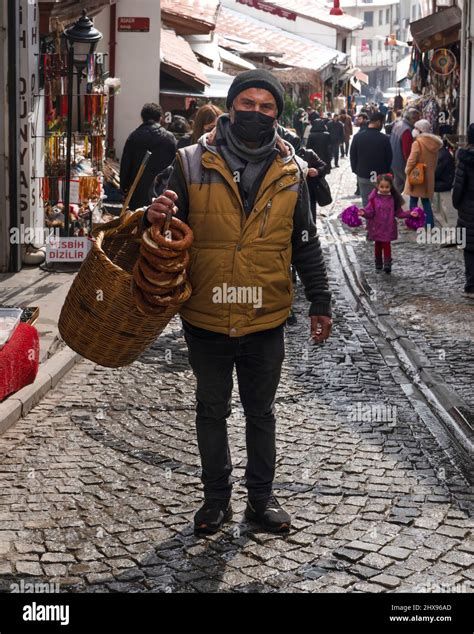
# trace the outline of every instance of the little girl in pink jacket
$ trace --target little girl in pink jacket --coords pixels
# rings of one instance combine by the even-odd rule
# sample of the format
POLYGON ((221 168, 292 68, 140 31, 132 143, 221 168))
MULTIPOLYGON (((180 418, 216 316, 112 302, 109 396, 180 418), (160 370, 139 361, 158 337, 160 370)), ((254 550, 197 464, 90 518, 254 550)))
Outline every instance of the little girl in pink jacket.
POLYGON ((368 239, 375 242, 375 267, 377 271, 383 270, 387 273, 391 273, 392 263, 391 242, 398 238, 397 218, 405 218, 411 215, 418 216, 416 211, 403 211, 404 199, 394 187, 392 174, 378 175, 376 189, 370 194, 367 206, 359 211, 359 215, 366 217, 367 221, 368 239))

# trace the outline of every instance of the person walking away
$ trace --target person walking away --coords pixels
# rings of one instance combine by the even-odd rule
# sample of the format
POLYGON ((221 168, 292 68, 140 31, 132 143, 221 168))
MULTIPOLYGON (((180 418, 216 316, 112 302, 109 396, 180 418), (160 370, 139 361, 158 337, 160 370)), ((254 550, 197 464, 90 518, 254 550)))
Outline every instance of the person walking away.
MULTIPOLYGON (((435 174, 435 191, 433 209, 433 215, 436 224, 441 227, 449 227, 449 222, 446 214, 445 207, 448 202, 447 197, 451 198, 451 193, 453 186, 455 174, 455 160, 449 148, 449 143, 445 140, 442 147, 439 151, 437 164, 435 174)), ((442 246, 455 246, 455 241, 448 240, 440 245, 442 246)))
POLYGON ((343 123, 339 120, 339 116, 335 113, 332 118, 327 125, 327 128, 330 135, 331 141, 331 156, 334 161, 335 167, 338 168, 339 166, 339 157, 340 147, 344 142, 344 127, 343 123))
POLYGON ((329 174, 331 167, 331 138, 326 126, 323 121, 318 118, 314 118, 306 147, 314 151, 327 166, 329 174))
POLYGON ((389 275, 392 270, 392 255, 391 242, 397 240, 398 234, 397 218, 405 218, 411 215, 416 216, 418 212, 408 212, 403 210, 404 199, 394 186, 392 174, 382 174, 377 177, 376 187, 370 194, 367 204, 358 213, 367 219, 368 239, 374 241, 375 270, 379 272, 383 270, 389 275))
POLYGON ((474 124, 470 124, 467 133, 468 143, 466 147, 459 149, 456 158, 456 167, 452 198, 453 205, 458 211, 458 218, 457 227, 461 229, 465 234, 464 263, 465 261, 465 282, 464 291, 467 297, 474 300, 474 124))
MULTIPOLYGON (((357 134, 358 134, 367 130, 368 128, 368 116, 365 112, 361 112, 355 116, 354 121, 354 125, 359 128, 357 134)), ((357 181, 356 190, 354 194, 356 196, 360 196, 360 191, 359 184, 357 181)))
POLYGON ((227 436, 227 419, 231 412, 233 372, 236 368, 240 396, 246 420, 247 464, 245 474, 248 499, 245 517, 266 530, 278 533, 289 531, 292 517, 280 506, 273 492, 276 460, 275 425, 275 398, 284 357, 284 325, 292 304, 291 262, 295 265, 309 301, 313 342, 320 343, 327 339, 331 331, 330 291, 320 243, 309 207, 308 192, 293 147, 278 136, 276 126, 284 104, 284 90, 277 78, 264 68, 237 74, 229 89, 226 102, 229 114, 221 115, 213 132, 200 138, 198 143, 178 150, 168 189, 155 200, 145 215, 145 224, 162 221, 165 212, 171 210, 193 230, 194 238, 187 269, 193 293, 180 311, 191 366, 196 379, 196 421, 198 446, 201 459, 205 501, 194 517, 194 529, 199 534, 216 532, 231 517, 232 465, 227 436), (252 289, 252 297, 239 292, 232 302, 227 290, 252 289))
POLYGON ((304 127, 303 135, 301 138, 301 147, 307 147, 308 139, 312 129, 312 125, 316 120, 320 120, 320 116, 318 112, 313 110, 313 111, 307 118, 307 122, 304 127))
POLYGON ((130 134, 125 144, 122 155, 120 167, 120 182, 122 191, 128 192, 132 184, 147 150, 152 152, 142 176, 130 200, 129 207, 133 210, 148 205, 151 201, 149 193, 156 174, 162 171, 173 162, 176 151, 176 140, 173 134, 164 129, 160 123, 162 116, 162 110, 160 105, 155 103, 146 103, 143 107, 141 112, 142 124, 130 134))
POLYGON ((329 172, 329 167, 312 149, 306 148, 300 148, 296 153, 307 165, 305 175, 309 193, 311 211, 314 222, 316 222, 317 204, 317 194, 318 180, 326 176, 329 172))
POLYGON ((194 124, 192 132, 182 137, 178 143, 177 148, 186 147, 197 142, 200 137, 205 133, 209 133, 215 128, 218 117, 222 114, 222 110, 213 104, 205 104, 198 109, 194 120, 194 124))
POLYGON ((341 153, 342 157, 349 156, 349 151, 350 141, 353 134, 353 127, 351 117, 347 114, 346 110, 342 110, 340 114, 339 119, 342 123, 344 127, 344 142, 341 148, 341 153))
POLYGON ((398 191, 404 191, 406 175, 405 174, 406 164, 410 154, 413 142, 412 132, 416 122, 421 119, 421 114, 416 108, 409 108, 406 112, 404 118, 394 124, 391 131, 390 138, 393 156, 393 162, 391 168, 394 175, 394 183, 398 191))
POLYGON ((411 152, 407 161, 405 173, 407 177, 404 194, 410 196, 410 209, 416 208, 420 197, 426 216, 426 227, 430 227, 434 226, 434 221, 431 200, 434 196, 435 182, 435 174, 438 158, 439 151, 443 145, 442 140, 431 132, 431 124, 425 119, 421 119, 415 123, 414 129, 412 133, 414 140, 412 147, 411 152), (423 183, 411 185, 410 181, 410 175, 414 169, 419 164, 424 165, 423 183))
POLYGON ((306 119, 305 112, 304 108, 298 108, 293 115, 293 119, 292 120, 293 124, 293 128, 295 129, 297 135, 301 138, 303 137, 305 128, 306 128, 306 122, 305 124, 306 119))
POLYGON ((368 204, 369 195, 376 185, 376 178, 378 174, 389 173, 392 160, 392 152, 389 138, 382 131, 384 120, 384 116, 380 113, 374 113, 371 117, 368 128, 365 132, 356 134, 353 139, 350 150, 351 169, 356 175, 363 208, 368 204))

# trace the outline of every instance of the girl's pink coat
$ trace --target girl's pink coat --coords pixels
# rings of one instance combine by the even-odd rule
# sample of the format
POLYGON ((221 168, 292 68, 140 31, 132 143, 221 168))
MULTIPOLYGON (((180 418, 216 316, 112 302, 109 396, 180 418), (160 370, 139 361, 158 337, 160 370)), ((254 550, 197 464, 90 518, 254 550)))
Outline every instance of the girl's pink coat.
POLYGON ((410 215, 410 211, 405 211, 401 208, 395 209, 395 199, 391 196, 382 196, 375 189, 369 196, 368 204, 364 209, 367 220, 368 240, 387 242, 395 241, 398 237, 398 228, 396 218, 405 218, 410 215))

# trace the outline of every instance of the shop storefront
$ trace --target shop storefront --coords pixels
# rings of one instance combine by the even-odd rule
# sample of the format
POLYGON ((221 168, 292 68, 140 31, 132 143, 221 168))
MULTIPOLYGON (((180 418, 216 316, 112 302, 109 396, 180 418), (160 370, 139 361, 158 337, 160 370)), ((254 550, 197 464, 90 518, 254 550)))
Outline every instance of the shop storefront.
POLYGON ((417 96, 414 102, 422 111, 424 118, 429 119, 435 133, 459 135, 461 72, 461 53, 460 36, 462 13, 460 9, 454 6, 412 23, 413 49, 408 74, 412 91, 417 96))

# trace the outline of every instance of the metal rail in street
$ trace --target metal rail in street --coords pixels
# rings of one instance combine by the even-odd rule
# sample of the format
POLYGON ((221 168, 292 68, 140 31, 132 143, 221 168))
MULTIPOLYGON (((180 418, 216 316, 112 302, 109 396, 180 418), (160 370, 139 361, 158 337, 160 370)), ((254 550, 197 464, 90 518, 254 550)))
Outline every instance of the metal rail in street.
MULTIPOLYGON (((320 220, 325 228, 332 256, 338 264, 334 268, 339 271, 346 283, 346 294, 355 308, 372 326, 373 337, 384 359, 416 411, 430 432, 465 478, 472 484, 474 480, 474 414, 458 394, 448 387, 441 377, 431 371, 429 361, 422 351, 416 347, 402 327, 393 324, 387 310, 373 299, 374 293, 360 267, 354 250, 349 243, 350 235, 344 228, 336 216, 340 211, 333 208, 330 215, 320 220)), ((333 192, 333 200, 338 201, 338 191, 333 192)))

